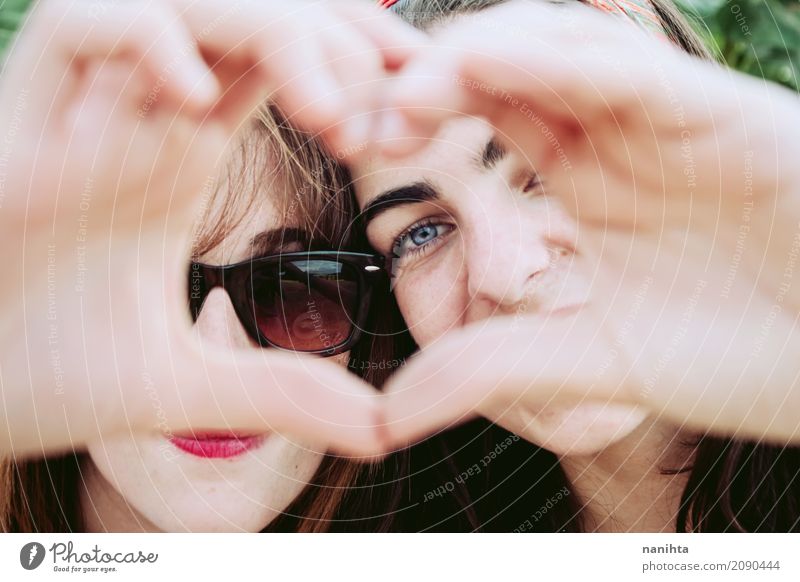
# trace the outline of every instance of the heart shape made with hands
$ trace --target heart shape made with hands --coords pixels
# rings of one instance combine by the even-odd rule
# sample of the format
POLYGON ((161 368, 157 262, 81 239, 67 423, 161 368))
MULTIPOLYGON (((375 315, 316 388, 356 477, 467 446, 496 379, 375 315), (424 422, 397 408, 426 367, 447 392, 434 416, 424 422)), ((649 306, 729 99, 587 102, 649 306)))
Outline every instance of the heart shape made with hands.
MULTIPOLYGON (((785 93, 699 61, 610 18, 582 9, 511 3, 487 11, 486 18, 459 21, 426 40, 371 8, 343 3, 289 20, 280 36, 269 36, 277 16, 253 11, 220 19, 218 3, 176 3, 158 17, 170 23, 179 9, 186 27, 156 40, 133 2, 110 10, 95 44, 79 45, 87 20, 75 12, 42 13, 43 28, 65 20, 77 28, 45 52, 36 92, 2 94, 6 126, 24 109, 28 120, 42 118, 16 146, 32 180, 15 184, 29 198, 12 207, 21 219, 9 222, 10 251, 29 260, 14 274, 24 285, 5 292, 10 305, 56 305, 55 318, 16 314, 5 329, 26 329, 26 343, 9 333, 1 368, 21 386, 55 386, 55 391, 20 389, 3 402, 14 439, 8 450, 40 451, 121 431, 220 426, 296 433, 345 454, 375 455, 480 413, 526 436, 526 422, 545 406, 592 401, 640 406, 682 424, 759 436, 770 423, 777 440, 794 435, 791 405, 797 366, 782 356, 798 343, 792 320, 800 301, 797 288, 782 291, 780 278, 800 220, 779 186, 800 184, 784 157, 799 124, 794 101, 785 93), (249 353, 203 348, 192 337, 181 305, 187 240, 206 168, 214 166, 263 95, 265 83, 298 124, 314 131, 334 150, 359 153, 367 134, 386 155, 400 156, 416 150, 453 116, 476 115, 489 119, 506 145, 527 158, 580 225, 575 266, 591 283, 589 301, 575 314, 494 318, 447 334, 396 373, 381 394, 333 363, 272 351, 249 353), (89 291, 51 296, 53 280, 70 281, 78 270, 74 225, 82 213, 79 193, 89 185, 93 234, 82 258, 94 265, 89 291), (138 116, 149 91, 118 91, 128 83, 144 89, 186 59, 185 42, 200 44, 184 76, 165 84, 158 106, 138 116), (740 236, 743 212, 740 196, 746 152, 753 152, 750 176, 753 207, 747 218, 750 244, 736 261, 739 273, 730 278, 731 252, 740 236), (294 32, 319 41, 259 68, 262 56, 291 46, 294 32), (114 52, 120 37, 129 53, 145 58, 145 71, 124 59, 97 64, 96 56, 114 52), (43 144, 65 178, 54 185, 35 152, 43 144), (331 96, 366 86, 350 112, 331 96), (54 124, 46 114, 56 94, 66 123, 54 124), (363 127, 381 101, 385 106, 375 130, 363 127), (767 376, 782 393, 755 390, 767 376), (693 166, 704 172, 687 175, 687 135, 693 166), (55 70, 66 70, 67 84, 57 85, 55 70), (150 155, 130 161, 130 147, 150 155), (322 56, 334 45, 341 60, 322 56), (322 74, 297 76, 323 66, 322 74)), ((24 86, 25 59, 12 59, 6 86, 24 86)), ((21 46, 38 56, 36 43, 21 46)))
MULTIPOLYGON (((798 111, 789 93, 734 75, 589 11, 562 12, 550 7, 512 4, 488 11, 492 28, 476 18, 440 31, 420 58, 410 58, 390 82, 392 113, 387 113, 379 146, 386 155, 403 156, 420 149, 449 118, 473 114, 489 120, 506 146, 528 159, 579 224, 573 269, 589 282, 588 299, 576 312, 495 317, 446 334, 397 371, 374 400, 380 447, 398 447, 480 413, 533 441, 530 424, 543 409, 591 403, 637 407, 692 430, 708 430, 785 442, 796 437, 796 364, 784 355, 799 347, 794 323, 798 294, 780 283, 784 268, 796 253, 797 210, 781 194, 780 182, 799 184, 786 152, 793 131, 777 131, 772 118, 791 119, 790 127, 798 128, 798 111), (527 38, 505 34, 497 22, 537 31, 535 51, 527 38), (742 109, 767 100, 776 108, 742 116, 742 109), (743 220, 748 224, 749 244, 739 253, 743 220), (603 50, 586 51, 585 33, 603 50), (777 389, 762 390, 764 377, 777 389), (751 200, 729 193, 751 192, 751 200), (535 27, 543 21, 556 23, 550 28, 535 27)), ((330 387, 343 395, 359 381, 343 376, 330 387)))

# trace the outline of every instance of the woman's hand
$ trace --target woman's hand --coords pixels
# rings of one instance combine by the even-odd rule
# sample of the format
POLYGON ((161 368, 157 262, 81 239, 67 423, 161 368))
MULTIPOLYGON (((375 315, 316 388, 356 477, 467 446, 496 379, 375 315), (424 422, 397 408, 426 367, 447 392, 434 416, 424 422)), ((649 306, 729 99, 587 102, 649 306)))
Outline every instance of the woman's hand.
POLYGON ((361 88, 403 62, 407 52, 393 47, 414 42, 416 32, 362 2, 222 2, 199 0, 113 2, 52 0, 39 2, 6 65, 0 90, 0 130, 5 136, 0 216, 5 269, 0 301, 3 306, 0 369, 3 399, 0 414, 9 424, 0 437, 0 452, 37 453, 79 445, 91 438, 116 431, 238 426, 292 431, 352 453, 377 451, 375 391, 330 364, 273 353, 218 353, 206 345, 201 350, 191 332, 185 295, 191 229, 218 169, 239 129, 269 93, 294 123, 319 134, 340 156, 366 139, 373 98, 361 88))
POLYGON ((795 280, 800 257, 800 169, 794 160, 800 127, 800 104, 794 94, 688 56, 663 41, 648 37, 631 26, 582 7, 552 7, 520 1, 482 12, 480 18, 466 18, 440 31, 420 57, 411 59, 391 88, 390 105, 398 109, 384 119, 385 152, 400 155, 422 146, 445 119, 463 114, 487 116, 506 143, 524 154, 548 187, 574 215, 580 225, 574 266, 591 284, 590 300, 579 312, 534 318, 523 315, 487 322, 448 336, 394 378, 390 388, 391 431, 423 433, 440 424, 477 410, 524 436, 527 420, 544 406, 592 400, 640 405, 692 428, 787 442, 800 440, 798 373, 800 286, 795 280))

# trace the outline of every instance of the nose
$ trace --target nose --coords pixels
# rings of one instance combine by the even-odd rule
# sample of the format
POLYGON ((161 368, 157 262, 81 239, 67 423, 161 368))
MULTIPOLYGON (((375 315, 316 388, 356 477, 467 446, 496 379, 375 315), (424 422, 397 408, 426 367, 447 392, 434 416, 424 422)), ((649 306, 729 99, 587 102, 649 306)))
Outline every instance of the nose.
POLYGON ((210 291, 194 324, 202 342, 208 342, 217 347, 242 348, 251 347, 253 343, 240 321, 234 309, 229 296, 224 289, 217 287, 210 291))
POLYGON ((482 313, 486 308, 508 312, 515 310, 520 303, 524 301, 533 281, 544 273, 552 263, 553 245, 548 242, 548 221, 546 217, 531 221, 520 208, 519 201, 504 199, 497 197, 478 205, 466 216, 467 228, 462 227, 465 249, 465 263, 468 291, 474 314, 482 313))

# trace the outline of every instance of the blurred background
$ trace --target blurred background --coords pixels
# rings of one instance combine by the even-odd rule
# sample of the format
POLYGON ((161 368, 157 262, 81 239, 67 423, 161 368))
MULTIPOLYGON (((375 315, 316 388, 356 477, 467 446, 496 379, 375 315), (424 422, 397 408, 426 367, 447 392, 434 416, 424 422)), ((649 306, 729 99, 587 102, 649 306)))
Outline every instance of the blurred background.
POLYGON ((678 6, 706 39, 708 45, 730 66, 743 72, 772 80, 796 91, 800 89, 800 0, 674 0, 678 6))

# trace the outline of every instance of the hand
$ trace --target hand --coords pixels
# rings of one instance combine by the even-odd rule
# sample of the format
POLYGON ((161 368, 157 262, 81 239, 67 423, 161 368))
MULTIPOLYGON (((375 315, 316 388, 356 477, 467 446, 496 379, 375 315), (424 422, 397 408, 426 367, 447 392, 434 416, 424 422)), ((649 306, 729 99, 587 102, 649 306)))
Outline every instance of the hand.
POLYGON ((237 133, 269 91, 294 123, 321 134, 333 150, 356 145, 367 136, 366 113, 374 108, 371 95, 352 89, 381 77, 404 60, 405 50, 392 47, 411 43, 417 33, 362 2, 312 3, 301 2, 223 3, 210 0, 157 2, 50 1, 39 2, 7 65, 0 90, 0 127, 8 138, 0 214, 5 261, 0 367, 3 397, 0 414, 9 424, 0 439, 0 452, 40 453, 73 446, 116 431, 238 426, 293 431, 346 452, 369 453, 379 448, 374 390, 329 363, 277 353, 227 353, 198 345, 191 331, 185 297, 190 234, 204 185, 212 181, 237 133))
POLYGON ((488 117, 508 145, 521 151, 536 169, 550 193, 558 196, 580 224, 574 269, 592 282, 589 302, 578 312, 541 318, 521 317, 486 322, 445 337, 394 378, 389 388, 390 427, 402 437, 416 430, 418 435, 477 411, 523 435, 527 421, 542 406, 590 400, 639 405, 692 428, 787 442, 800 439, 797 349, 800 345, 796 324, 800 301, 800 286, 792 283, 800 245, 800 180, 792 143, 800 133, 800 107, 794 94, 691 57, 614 19, 581 7, 550 7, 521 2, 503 5, 442 29, 418 58, 410 59, 390 88, 390 105, 397 111, 384 119, 385 152, 402 155, 422 146, 446 119, 462 114, 488 117))
MULTIPOLYGON (((765 261, 770 273, 782 273, 800 222, 800 170, 792 158, 800 124, 800 107, 795 93, 692 57, 630 25, 583 6, 549 6, 526 2, 510 2, 444 28, 406 64, 386 92, 388 113, 382 123, 385 153, 402 154, 422 146, 446 119, 466 114, 489 117, 506 143, 521 150, 563 202, 584 225, 613 230, 697 229, 707 234, 720 227, 719 240, 734 244, 746 213, 750 234, 743 260, 755 268, 765 261)), ((800 307, 800 287, 795 286, 785 298, 795 311, 800 307)), ((760 282, 774 296, 780 283, 772 277, 760 282)))

